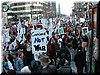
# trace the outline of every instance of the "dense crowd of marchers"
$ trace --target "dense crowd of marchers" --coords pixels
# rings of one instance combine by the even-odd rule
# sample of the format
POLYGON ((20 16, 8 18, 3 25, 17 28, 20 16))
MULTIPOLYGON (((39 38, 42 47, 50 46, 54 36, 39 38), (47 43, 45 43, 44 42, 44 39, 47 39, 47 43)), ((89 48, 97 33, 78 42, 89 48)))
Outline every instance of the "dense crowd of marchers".
MULTIPOLYGON (((9 31, 10 41, 3 44, 2 53, 2 74, 32 74, 42 74, 57 73, 66 74, 66 73, 70 74, 74 74, 75 73, 72 68, 71 63, 73 60, 75 63, 75 65, 77 69, 77 73, 89 73, 89 67, 90 59, 89 61, 90 55, 90 43, 89 45, 90 41, 89 35, 92 36, 91 35, 91 30, 89 26, 88 29, 89 29, 88 33, 83 35, 82 30, 79 30, 78 27, 79 25, 81 29, 82 27, 83 29, 84 25, 84 24, 80 26, 79 24, 76 26, 71 23, 69 25, 65 23, 62 24, 61 23, 59 27, 63 27, 64 33, 65 34, 58 33, 58 28, 57 30, 55 25, 53 29, 52 31, 53 31, 50 36, 47 36, 48 40, 47 41, 47 52, 43 53, 38 55, 38 60, 39 61, 35 60, 34 54, 32 54, 32 49, 31 30, 32 25, 30 24, 28 24, 28 26, 23 25, 25 24, 19 24, 22 26, 21 29, 18 30, 18 26, 16 25, 9 25, 10 30, 9 31), (85 68, 85 72, 83 72, 84 66, 85 68), (21 34, 21 36, 19 35, 18 37, 18 34, 21 34), (23 32, 20 31, 23 30, 23 32)), ((97 43, 98 39, 96 38, 95 37, 94 42, 97 46, 97 43)), ((50 34, 49 28, 46 29, 47 33, 45 34, 50 34)), ((50 23, 47 23, 48 27, 50 26, 50 23)), ((39 51, 40 47, 36 50, 39 51)), ((56 24, 57 26, 58 24, 59 20, 56 24)), ((96 48, 97 47, 93 48, 96 49, 96 48)), ((43 42, 43 39, 42 40, 43 42)), ((43 48, 44 50, 44 47, 43 48)))

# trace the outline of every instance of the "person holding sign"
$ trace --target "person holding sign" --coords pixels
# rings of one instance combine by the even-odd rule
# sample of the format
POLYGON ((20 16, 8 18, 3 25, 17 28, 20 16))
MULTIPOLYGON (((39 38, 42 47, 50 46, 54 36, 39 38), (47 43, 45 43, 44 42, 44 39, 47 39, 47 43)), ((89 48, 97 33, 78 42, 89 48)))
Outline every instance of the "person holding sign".
POLYGON ((51 60, 53 61, 54 58, 55 62, 55 66, 56 64, 56 58, 57 60, 56 56, 57 58, 56 52, 59 48, 59 44, 57 42, 57 38, 56 40, 55 35, 53 35, 51 39, 50 37, 50 41, 48 43, 47 48, 47 52, 51 60))

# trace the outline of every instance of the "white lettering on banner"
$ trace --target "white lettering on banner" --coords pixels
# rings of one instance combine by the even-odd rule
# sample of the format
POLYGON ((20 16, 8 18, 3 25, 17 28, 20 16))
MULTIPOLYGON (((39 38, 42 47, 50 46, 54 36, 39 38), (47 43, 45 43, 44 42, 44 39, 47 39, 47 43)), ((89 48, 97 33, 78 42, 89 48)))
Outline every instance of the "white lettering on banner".
POLYGON ((31 31, 32 35, 31 37, 32 39, 32 54, 36 53, 37 52, 47 52, 47 39, 46 30, 42 29, 44 30, 33 30, 31 31))

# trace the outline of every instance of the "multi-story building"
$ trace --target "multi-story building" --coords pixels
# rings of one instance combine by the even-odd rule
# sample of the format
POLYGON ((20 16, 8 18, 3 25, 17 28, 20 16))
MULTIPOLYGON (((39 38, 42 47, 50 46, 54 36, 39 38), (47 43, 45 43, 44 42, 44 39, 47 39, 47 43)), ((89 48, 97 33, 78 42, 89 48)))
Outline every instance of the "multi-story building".
POLYGON ((44 4, 45 2, 44 7, 44 14, 46 15, 44 15, 46 18, 49 17, 51 18, 56 17, 56 2, 50 1, 52 2, 45 1, 44 4))
POLYGON ((74 2, 74 5, 72 14, 76 15, 78 17, 82 17, 83 19, 84 15, 83 12, 83 8, 82 3, 84 2, 74 2))
POLYGON ((61 13, 60 8, 60 2, 58 5, 58 15, 62 14, 61 13))
POLYGON ((32 18, 34 18, 38 17, 43 16, 43 12, 42 14, 43 10, 43 3, 41 2, 36 2, 38 1, 34 2, 9 2, 8 4, 10 8, 10 9, 7 13, 8 17, 8 21, 12 21, 11 20, 14 15, 18 15, 16 16, 23 19, 29 19, 31 21, 32 18))
POLYGON ((9 5, 9 10, 7 12, 7 16, 8 22, 11 22, 14 15, 17 15, 18 18, 21 18, 27 20, 32 21, 32 19, 36 19, 37 18, 38 19, 44 17, 44 18, 51 17, 55 17, 56 15, 56 2, 41 2, 37 1, 29 2, 14 2, 10 1, 12 2, 7 2, 8 7, 9 5))
POLYGON ((72 14, 78 16, 76 17, 87 18, 91 18, 91 16, 90 16, 92 12, 91 8, 92 8, 93 5, 97 3, 98 2, 83 2, 79 1, 81 2, 74 2, 74 5, 72 14))

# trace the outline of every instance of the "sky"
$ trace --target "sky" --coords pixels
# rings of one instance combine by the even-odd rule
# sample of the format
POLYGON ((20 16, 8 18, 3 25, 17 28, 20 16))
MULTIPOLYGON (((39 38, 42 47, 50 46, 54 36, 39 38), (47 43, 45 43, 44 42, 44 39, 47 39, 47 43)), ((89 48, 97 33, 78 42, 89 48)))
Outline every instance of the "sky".
MULTIPOLYGON (((72 12, 72 8, 74 5, 74 3, 73 5, 74 1, 70 1, 70 3, 68 0, 64 1, 62 0, 63 1, 59 0, 55 2, 57 3, 57 5, 60 3, 60 6, 61 14, 65 14, 69 16, 72 12)), ((57 9, 58 9, 58 5, 57 7, 56 5, 57 9)))

